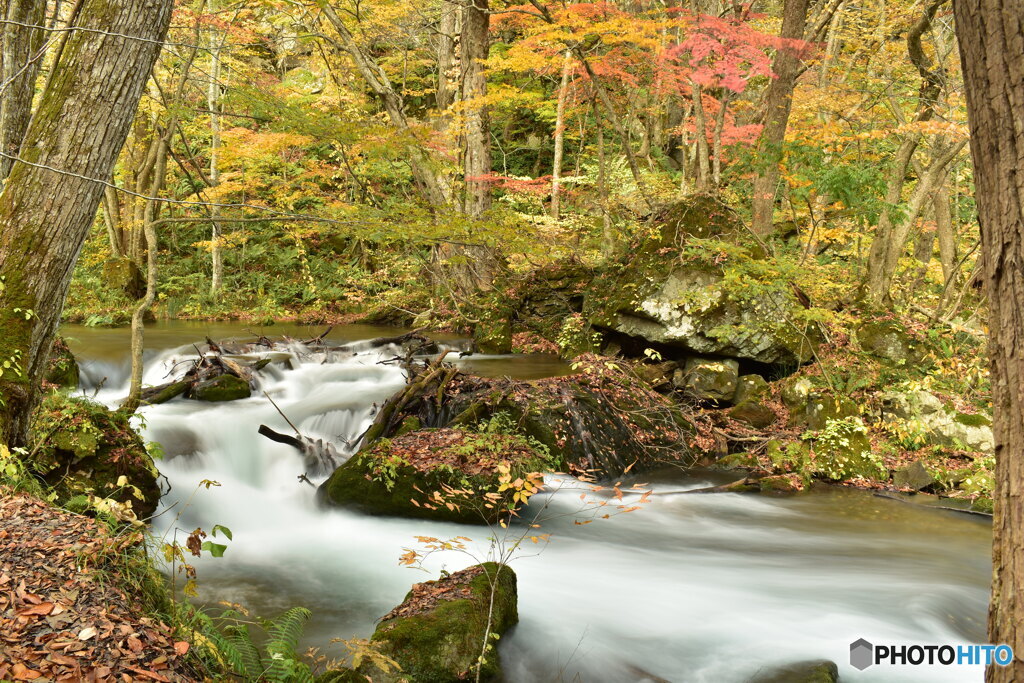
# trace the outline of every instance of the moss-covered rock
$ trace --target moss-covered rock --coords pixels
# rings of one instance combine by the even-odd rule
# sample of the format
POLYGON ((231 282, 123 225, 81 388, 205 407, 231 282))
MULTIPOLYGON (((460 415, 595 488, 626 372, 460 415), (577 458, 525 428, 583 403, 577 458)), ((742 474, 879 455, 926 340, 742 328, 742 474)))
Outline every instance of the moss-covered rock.
POLYGON ((757 429, 764 429, 772 425, 777 421, 778 417, 774 411, 766 405, 755 400, 749 400, 738 403, 733 407, 728 410, 728 416, 734 420, 745 423, 757 429))
POLYGON ((947 448, 968 450, 989 453, 994 452, 994 438, 990 420, 987 416, 958 413, 933 394, 923 391, 891 392, 882 395, 883 418, 905 422, 910 431, 918 432, 928 444, 947 448))
POLYGON ((790 320, 799 308, 790 283, 783 278, 766 275, 761 267, 754 268, 759 274, 757 288, 733 284, 751 279, 738 273, 757 261, 761 246, 748 239, 733 211, 713 198, 698 197, 676 207, 670 213, 672 218, 661 223, 657 234, 634 245, 629 254, 596 277, 585 297, 584 315, 594 325, 655 346, 672 347, 683 353, 748 359, 766 363, 797 365, 810 359, 814 340, 795 332, 790 320), (694 240, 717 239, 730 254, 726 262, 700 258, 700 253, 713 253, 717 249, 693 249, 694 240))
POLYGON ((837 665, 833 661, 823 660, 814 660, 780 666, 759 674, 750 680, 750 683, 837 683, 840 679, 837 665))
POLYGON ((619 477, 628 468, 635 473, 664 463, 692 465, 695 458, 688 442, 695 430, 678 405, 652 390, 633 372, 628 361, 585 356, 575 359, 576 374, 530 381, 471 376, 450 367, 435 367, 412 378, 408 387, 384 404, 366 435, 365 442, 394 436, 408 417, 414 416, 426 427, 470 427, 498 420, 547 449, 553 463, 574 472, 585 471, 599 478, 619 477))
POLYGON ((895 470, 892 475, 893 485, 899 488, 909 488, 916 491, 924 489, 936 483, 936 478, 926 467, 922 461, 918 460, 905 467, 895 470))
POLYGON ((868 321, 857 328, 856 335, 862 349, 875 357, 897 365, 904 365, 919 360, 922 355, 922 350, 920 346, 901 324, 893 320, 868 321))
POLYGON ((92 494, 100 498, 110 498, 124 504, 130 503, 136 517, 146 518, 155 512, 161 493, 157 481, 158 473, 140 437, 131 427, 125 415, 107 410, 104 406, 84 398, 75 398, 53 393, 43 401, 34 416, 31 429, 32 447, 31 468, 55 490, 61 503, 92 494))
POLYGON ((480 308, 477 314, 478 321, 473 330, 473 338, 477 348, 481 353, 490 354, 507 354, 512 352, 512 332, 510 318, 510 313, 504 305, 493 304, 480 308))
POLYGON ((825 428, 829 421, 840 420, 850 417, 856 417, 859 413, 859 408, 857 404, 845 396, 835 396, 829 393, 821 392, 822 393, 812 392, 803 414, 791 413, 791 416, 811 430, 820 430, 825 428))
POLYGON ((225 373, 214 378, 197 384, 190 389, 187 397, 195 400, 211 402, 225 402, 251 397, 251 388, 249 382, 237 376, 225 373))
POLYGON ((888 473, 882 465, 880 458, 873 454, 867 429, 862 421, 854 416, 845 418, 829 420, 823 428, 815 433, 810 442, 803 447, 813 449, 813 457, 810 462, 812 473, 825 479, 844 480, 859 477, 867 479, 886 479, 888 473))
POLYGON ((511 499, 512 490, 501 490, 501 485, 518 479, 540 481, 539 473, 556 469, 556 464, 524 437, 514 434, 490 433, 459 429, 428 429, 378 441, 341 465, 319 489, 318 498, 328 505, 353 508, 369 514, 433 519, 476 524, 495 521, 519 505, 511 499))
POLYGON ((105 261, 103 265, 102 279, 106 288, 119 290, 133 299, 141 298, 145 292, 145 278, 139 266, 129 258, 116 258, 105 261))
POLYGON ((518 622, 517 583, 515 574, 509 567, 489 562, 463 570, 437 580, 414 585, 404 602, 382 619, 371 639, 381 652, 399 663, 402 672, 384 672, 367 662, 357 670, 377 683, 412 681, 419 683, 451 683, 476 679, 478 664, 480 668, 479 681, 500 680, 501 670, 496 641, 518 622))
POLYGON ((45 381, 64 389, 75 389, 79 386, 80 374, 78 363, 63 337, 58 336, 54 340, 47 366, 45 381))
POLYGON ((760 402, 766 400, 770 394, 770 387, 767 381, 759 375, 753 374, 749 374, 738 377, 736 391, 733 399, 734 403, 738 404, 749 401, 755 401, 760 402))
POLYGON ((798 476, 790 475, 770 475, 757 480, 762 493, 783 494, 795 493, 802 490, 802 483, 798 476))
POLYGON ((673 377, 673 385, 683 390, 686 395, 698 400, 731 401, 736 393, 739 365, 736 361, 730 359, 716 360, 692 358, 688 360, 684 368, 677 370, 673 377))

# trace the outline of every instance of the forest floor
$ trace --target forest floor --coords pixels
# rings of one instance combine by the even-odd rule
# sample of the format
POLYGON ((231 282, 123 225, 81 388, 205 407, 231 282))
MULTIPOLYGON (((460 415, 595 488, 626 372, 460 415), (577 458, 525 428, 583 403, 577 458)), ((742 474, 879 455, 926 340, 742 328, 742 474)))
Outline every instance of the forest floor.
POLYGON ((34 498, 0 489, 0 681, 194 681, 185 657, 190 643, 173 636, 169 627, 144 613, 138 595, 130 596, 124 591, 123 554, 142 540, 139 532, 115 535, 97 521, 59 509, 34 498))

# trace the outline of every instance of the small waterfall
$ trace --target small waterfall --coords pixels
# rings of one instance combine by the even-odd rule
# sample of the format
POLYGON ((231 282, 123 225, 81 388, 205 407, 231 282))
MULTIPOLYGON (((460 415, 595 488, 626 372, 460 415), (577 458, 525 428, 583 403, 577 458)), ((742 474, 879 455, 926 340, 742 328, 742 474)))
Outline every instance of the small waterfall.
MULTIPOLYGON (((915 667, 855 670, 847 665, 848 644, 861 636, 875 642, 932 643, 983 641, 989 575, 989 531, 985 523, 842 490, 785 499, 727 494, 689 496, 678 492, 721 482, 714 474, 668 472, 643 476, 654 494, 642 510, 583 526, 573 524, 580 492, 574 479, 550 478, 558 490, 537 496, 530 506, 548 505, 544 531, 554 535, 539 557, 531 550, 512 563, 519 577, 521 623, 500 645, 509 682, 662 680, 713 683, 743 681, 773 665, 820 657, 838 662, 844 681, 981 681, 983 672, 972 667, 915 667)), ((172 486, 154 526, 162 533, 223 524, 235 535, 224 558, 198 560, 200 596, 205 602, 236 601, 267 614, 301 603, 315 612, 306 634, 308 644, 330 648, 331 638, 368 637, 378 618, 400 602, 412 583, 431 578, 396 563, 403 549, 415 546, 414 536, 470 536, 481 553, 487 550, 487 528, 366 516, 351 511, 318 509, 295 450, 257 435, 259 424, 291 432, 265 392, 305 435, 332 440, 344 453, 371 422, 377 407, 405 384, 401 369, 379 363, 398 351, 358 345, 327 352, 295 345, 260 373, 260 386, 250 399, 213 405, 180 399, 142 410, 144 436, 162 442, 168 456, 158 464, 172 486), (204 489, 201 480, 214 480, 220 485, 204 489)), ((161 384, 175 365, 196 355, 188 345, 155 354, 146 365, 145 382, 161 384)), ((87 370, 88 377, 107 376, 98 398, 112 403, 126 395, 126 376, 110 363, 87 370)), ((470 557, 433 556, 429 569, 454 571, 474 562, 470 557)))

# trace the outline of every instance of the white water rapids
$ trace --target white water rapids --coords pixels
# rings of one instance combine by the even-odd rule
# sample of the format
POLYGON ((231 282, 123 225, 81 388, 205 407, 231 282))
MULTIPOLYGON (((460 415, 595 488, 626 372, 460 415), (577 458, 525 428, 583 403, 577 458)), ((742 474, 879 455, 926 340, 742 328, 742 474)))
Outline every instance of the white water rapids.
MULTIPOLYGON (((837 661, 844 681, 981 681, 981 667, 873 667, 860 673, 848 665, 849 643, 862 637, 874 643, 933 644, 983 642, 989 574, 989 528, 985 521, 839 489, 786 498, 731 494, 685 495, 671 493, 722 482, 716 475, 667 472, 644 476, 656 493, 641 511, 577 527, 571 514, 544 524, 552 542, 537 556, 533 545, 511 564, 518 576, 520 623, 499 645, 508 682, 571 680, 620 682, 665 679, 676 683, 745 681, 773 666, 811 658, 837 661)), ((292 360, 293 370, 275 363, 261 373, 262 387, 249 399, 217 405, 179 399, 144 409, 144 436, 163 443, 168 457, 158 464, 174 488, 164 499, 156 529, 228 526, 235 536, 223 558, 198 561, 201 600, 240 602, 269 617, 294 604, 309 607, 315 614, 307 629, 307 643, 340 655, 331 638, 369 637, 377 619, 400 602, 412 583, 434 577, 397 565, 402 549, 415 546, 414 536, 469 536, 486 553, 486 528, 381 517, 316 507, 313 488, 297 479, 303 464, 295 450, 257 435, 260 423, 286 433, 291 430, 260 391, 266 390, 304 435, 327 438, 340 446, 358 436, 370 423, 374 410, 405 383, 401 370, 376 362, 395 350, 382 349, 327 363, 322 355, 292 360), (198 486, 203 478, 221 484, 208 490, 198 486)), ((126 349, 118 360, 90 361, 89 335, 70 333, 91 379, 109 377, 97 398, 112 403, 126 394, 126 349)), ((148 361, 145 383, 162 384, 172 362, 195 354, 191 345, 158 353, 148 361)), ((571 485, 549 501, 552 509, 571 513, 580 501, 571 485)), ((473 562, 462 555, 445 555, 429 565, 454 571, 473 562)), ((530 370, 531 359, 507 359, 503 367, 530 370)))

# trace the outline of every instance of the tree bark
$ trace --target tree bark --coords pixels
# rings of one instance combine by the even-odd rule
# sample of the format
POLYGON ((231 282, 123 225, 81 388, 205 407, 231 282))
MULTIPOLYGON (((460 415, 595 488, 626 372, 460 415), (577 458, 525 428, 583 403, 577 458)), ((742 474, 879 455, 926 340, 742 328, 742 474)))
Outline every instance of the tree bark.
POLYGON ((993 582, 988 625, 990 643, 1012 645, 1015 657, 1008 667, 989 666, 985 679, 991 683, 1007 683, 1024 680, 1024 390, 1024 255, 1024 129, 1020 118, 1024 108, 1024 0, 961 0, 953 3, 965 84, 984 267, 990 310, 990 343, 996 466, 995 513, 993 523, 993 582))
POLYGON ((463 117, 465 122, 464 137, 464 178, 465 186, 464 211, 468 216, 477 217, 491 208, 491 183, 485 178, 492 173, 491 143, 488 106, 483 101, 487 94, 486 71, 483 61, 487 59, 490 47, 489 28, 490 19, 489 0, 466 0, 463 10, 461 48, 462 86, 463 117))
MULTIPOLYGON (((227 33, 222 36, 214 35, 211 40, 209 80, 207 94, 207 106, 209 110, 211 139, 210 143, 209 182, 210 188, 219 185, 219 167, 221 143, 221 125, 220 112, 222 91, 220 82, 222 69, 221 50, 227 38, 227 33)), ((222 286, 224 267, 221 240, 223 228, 217 219, 221 216, 219 208, 215 205, 211 209, 211 281, 210 295, 215 301, 218 297, 222 286)), ((211 3, 211 10, 217 10, 217 3, 211 3)))
POLYGON ((4 278, 0 299, 0 317, 5 359, 12 363, 0 378, 0 440, 14 447, 26 445, 30 415, 38 397, 39 387, 77 257, 96 216, 104 185, 111 173, 137 109, 138 102, 167 30, 173 4, 168 0, 84 0, 79 25, 88 30, 73 33, 53 71, 22 146, 21 160, 15 162, 0 198, 0 277, 4 278))
POLYGON ((556 220, 560 218, 560 190, 561 174, 564 150, 565 112, 571 73, 572 58, 569 50, 564 53, 564 58, 557 104, 554 140, 554 156, 552 174, 552 184, 550 214, 556 220))
MULTIPOLYGON (((778 49, 772 67, 776 77, 769 84, 766 95, 766 111, 763 128, 756 151, 759 161, 763 166, 753 182, 752 197, 752 230, 759 235, 766 235, 772 231, 775 199, 780 177, 779 163, 782 157, 782 148, 791 111, 792 97, 801 66, 801 60, 791 49, 778 49)), ((785 0, 780 38, 791 40, 803 40, 808 14, 808 0, 785 0)))
POLYGON ((5 89, 0 97, 0 150, 9 156, 0 157, 0 180, 5 179, 9 174, 14 162, 11 157, 17 157, 30 121, 37 78, 45 49, 43 30, 17 24, 44 26, 47 0, 9 0, 2 5, 6 11, 4 16, 9 23, 2 27, 2 45, 0 74, 5 89))

